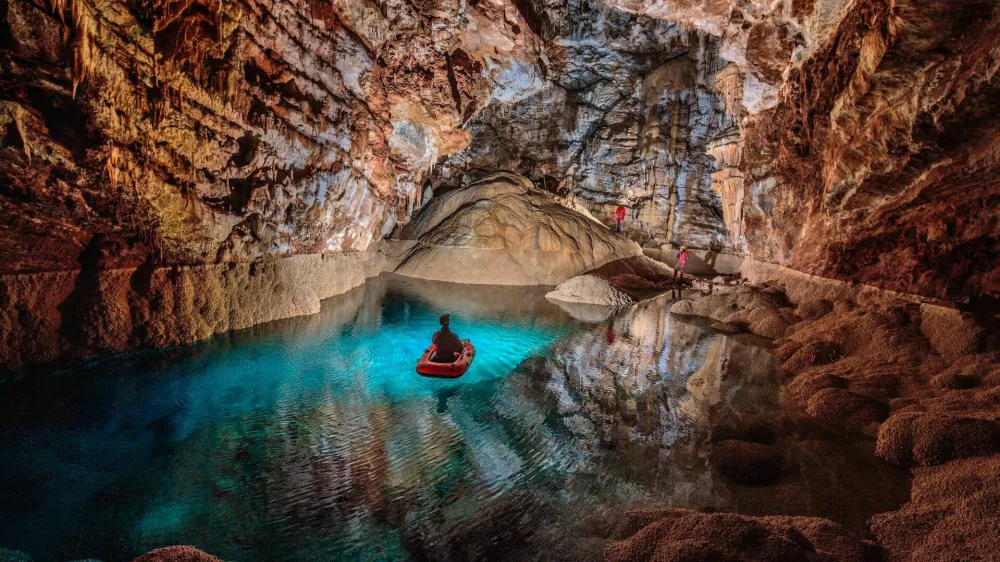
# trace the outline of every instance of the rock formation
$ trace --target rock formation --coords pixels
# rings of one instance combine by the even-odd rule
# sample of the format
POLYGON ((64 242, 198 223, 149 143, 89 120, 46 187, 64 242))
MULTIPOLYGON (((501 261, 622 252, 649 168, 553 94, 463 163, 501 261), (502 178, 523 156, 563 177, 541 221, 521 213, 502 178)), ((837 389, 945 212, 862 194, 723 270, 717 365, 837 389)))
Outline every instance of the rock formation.
POLYGON ((543 40, 536 67, 523 72, 544 77, 515 100, 497 100, 470 120, 467 127, 472 137, 469 147, 445 160, 435 181, 450 185, 462 185, 496 169, 512 169, 534 180, 542 188, 565 195, 586 205, 596 215, 612 225, 615 206, 622 204, 630 209, 626 226, 630 235, 645 245, 684 243, 705 246, 726 241, 721 199, 712 189, 715 164, 708 147, 738 129, 715 85, 717 71, 727 65, 719 53, 719 37, 682 25, 675 19, 658 20, 618 10, 596 0, 570 2, 517 2, 534 12, 535 30, 543 40))
POLYGON ((835 562, 865 562, 879 559, 878 548, 854 536, 845 529, 827 520, 807 517, 748 517, 732 514, 705 514, 683 509, 637 511, 628 515, 624 527, 632 535, 608 548, 605 559, 609 562, 627 562, 653 560, 724 560, 736 562, 766 560, 793 560, 835 562))
POLYGON ((469 187, 453 190, 434 198, 418 216, 402 230, 399 243, 388 249, 389 253, 399 252, 398 263, 390 263, 388 269, 401 275, 459 283, 505 285, 555 285, 571 277, 612 260, 642 253, 637 244, 595 223, 589 218, 563 205, 548 193, 538 190, 525 178, 511 174, 497 174, 469 187))
POLYGON ((644 298, 676 286, 672 278, 674 273, 672 269, 659 262, 643 256, 635 256, 614 261, 563 282, 553 291, 545 295, 548 299, 565 303, 576 303, 607 306, 619 308, 633 304, 644 298))

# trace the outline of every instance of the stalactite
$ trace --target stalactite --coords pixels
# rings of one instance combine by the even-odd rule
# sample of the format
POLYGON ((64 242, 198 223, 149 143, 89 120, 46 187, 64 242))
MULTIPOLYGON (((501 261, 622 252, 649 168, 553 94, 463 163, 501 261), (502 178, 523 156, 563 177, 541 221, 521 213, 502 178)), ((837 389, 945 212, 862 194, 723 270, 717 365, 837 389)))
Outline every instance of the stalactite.
POLYGON ((70 0, 70 6, 74 35, 72 47, 73 56, 72 67, 72 96, 75 97, 79 84, 93 73, 98 52, 94 44, 97 29, 96 22, 88 5, 82 0, 70 0))
POLYGON ((111 143, 108 157, 105 164, 105 167, 111 187, 115 189, 120 185, 123 179, 123 173, 121 169, 123 163, 119 149, 115 144, 111 143))
POLYGON ((30 164, 32 156, 32 152, 27 133, 23 120, 23 110, 18 104, 11 102, 6 102, 0 101, 0 132, 12 123, 22 147, 22 149, 30 164))

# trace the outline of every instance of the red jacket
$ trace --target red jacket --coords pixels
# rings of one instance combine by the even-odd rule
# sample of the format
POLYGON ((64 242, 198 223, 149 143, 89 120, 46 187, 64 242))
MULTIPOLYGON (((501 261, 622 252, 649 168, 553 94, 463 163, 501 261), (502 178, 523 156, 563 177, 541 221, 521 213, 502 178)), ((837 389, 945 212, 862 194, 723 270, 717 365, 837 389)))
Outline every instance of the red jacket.
POLYGON ((616 210, 616 219, 619 221, 625 220, 624 219, 627 211, 626 210, 623 206, 619 206, 616 210))
POLYGON ((689 255, 689 251, 685 250, 679 253, 677 261, 677 266, 676 264, 677 269, 683 269, 686 265, 689 255))

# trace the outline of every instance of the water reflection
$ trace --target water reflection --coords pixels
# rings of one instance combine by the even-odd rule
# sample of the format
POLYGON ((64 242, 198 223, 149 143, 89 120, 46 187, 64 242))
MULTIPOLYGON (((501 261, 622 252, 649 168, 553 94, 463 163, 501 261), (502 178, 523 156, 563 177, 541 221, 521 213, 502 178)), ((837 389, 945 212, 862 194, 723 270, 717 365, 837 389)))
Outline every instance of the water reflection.
POLYGON ((0 545, 24 550, 40 559, 100 558, 111 562, 166 544, 193 544, 229 560, 599 559, 608 522, 629 506, 664 505, 834 516, 850 524, 879 509, 864 497, 900 487, 903 477, 879 468, 862 446, 782 413, 773 360, 756 342, 737 340, 670 317, 667 298, 642 304, 601 325, 582 324, 543 298, 544 290, 473 288, 389 278, 326 302, 320 315, 275 323, 174 350, 129 355, 80 367, 62 377, 37 376, 5 386, 0 402, 0 545), (711 468, 708 457, 717 438, 760 418, 767 420, 789 468, 776 487, 754 488, 732 484, 711 468), (477 342, 479 353, 472 371, 457 382, 416 377, 412 368, 443 311, 451 311, 456 332, 477 342), (858 474, 836 480, 829 466, 858 474))

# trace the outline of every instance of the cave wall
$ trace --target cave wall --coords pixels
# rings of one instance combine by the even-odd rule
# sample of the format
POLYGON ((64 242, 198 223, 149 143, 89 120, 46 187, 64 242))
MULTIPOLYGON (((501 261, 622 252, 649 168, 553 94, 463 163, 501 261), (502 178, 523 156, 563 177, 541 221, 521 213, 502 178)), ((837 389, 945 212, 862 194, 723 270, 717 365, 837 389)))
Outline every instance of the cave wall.
POLYGON ((628 235, 644 245, 685 244, 701 247, 733 246, 740 236, 728 237, 719 194, 712 188, 716 162, 708 148, 738 125, 714 83, 720 70, 728 64, 719 56, 720 40, 707 32, 673 22, 631 14, 595 0, 531 3, 542 47, 534 72, 543 76, 513 100, 496 100, 470 120, 467 127, 473 139, 468 148, 443 160, 435 181, 441 187, 465 185, 497 169, 510 169, 532 178, 538 186, 571 198, 608 224, 614 224, 614 209, 620 204, 629 208, 628 235))
MULTIPOLYGON (((149 265, 111 269, 86 268, 79 270, 0 275, 0 366, 10 369, 30 364, 119 352, 130 349, 163 347, 194 342, 227 331, 248 328, 260 323, 318 313, 321 300, 346 292, 381 272, 385 257, 377 251, 298 255, 269 261, 162 267, 149 265)), ((0 369, 0 380, 19 372, 0 369)))
POLYGON ((715 88, 739 126, 709 144, 717 166, 713 176, 731 241, 758 262, 769 262, 814 275, 951 301, 1000 296, 1000 185, 997 180, 998 90, 1000 3, 993 0, 934 1, 840 0, 787 1, 783 0, 611 0, 618 8, 651 17, 679 21, 718 38, 720 56, 731 64, 716 73, 715 88))
POLYGON ((0 273, 77 269, 87 247, 100 245, 92 254, 100 268, 133 267, 144 263, 185 264, 249 261, 273 256, 338 251, 364 251, 408 217, 419 194, 417 188, 439 157, 466 147, 470 135, 460 128, 468 113, 490 102, 497 76, 535 39, 514 8, 487 2, 477 8, 458 1, 410 3, 403 0, 268 1, 56 0, 9 0, 0 16, 0 245, 0 273), (505 62, 483 72, 480 53, 485 43, 502 45, 505 62))
POLYGON ((983 293, 1000 295, 1000 182, 997 178, 1000 134, 1000 101, 997 72, 1000 62, 1000 5, 996 2, 882 2, 862 1, 844 10, 828 41, 809 58, 787 70, 776 107, 753 117, 745 126, 748 187, 744 205, 749 248, 757 259, 786 265, 803 272, 938 298, 960 300, 983 293))

